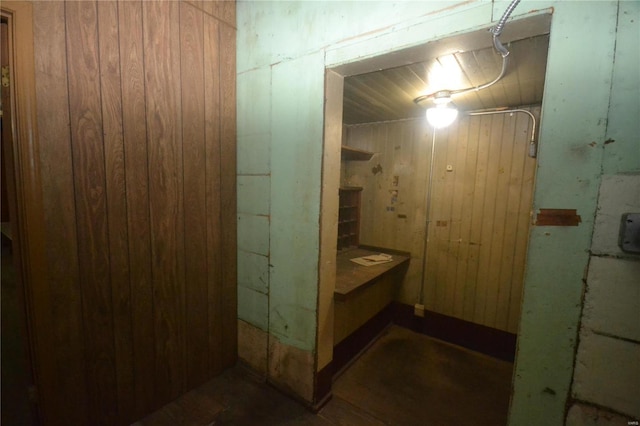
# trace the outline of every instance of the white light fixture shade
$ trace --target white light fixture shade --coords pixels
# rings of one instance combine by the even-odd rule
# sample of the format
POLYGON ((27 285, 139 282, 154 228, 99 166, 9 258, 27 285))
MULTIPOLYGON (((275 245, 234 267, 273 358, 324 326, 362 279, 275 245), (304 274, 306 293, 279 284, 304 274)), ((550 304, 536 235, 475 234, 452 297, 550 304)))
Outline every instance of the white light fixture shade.
POLYGON ((440 104, 435 107, 429 108, 426 111, 426 116, 429 123, 435 128, 443 128, 449 126, 456 119, 458 114, 458 110, 454 108, 450 107, 445 104, 440 104))

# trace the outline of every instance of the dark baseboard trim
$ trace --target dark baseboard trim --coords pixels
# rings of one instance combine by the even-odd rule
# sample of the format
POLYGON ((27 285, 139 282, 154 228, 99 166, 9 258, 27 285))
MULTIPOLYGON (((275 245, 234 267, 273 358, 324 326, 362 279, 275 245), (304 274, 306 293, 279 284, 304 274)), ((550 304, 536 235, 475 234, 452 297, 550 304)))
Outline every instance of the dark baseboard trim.
POLYGON ((392 304, 390 304, 350 335, 333 348, 333 360, 323 368, 316 374, 315 381, 315 403, 310 409, 315 412, 319 411, 332 397, 331 390, 332 384, 336 377, 366 349, 386 327, 392 323, 392 304))
POLYGON ((371 344, 375 339, 393 320, 393 303, 391 303, 354 332, 335 346, 333 352, 332 369, 332 375, 334 378, 361 352, 371 344))
POLYGON ((314 383, 315 387, 314 398, 315 402, 312 411, 317 412, 331 399, 331 393, 334 369, 333 368, 333 361, 330 361, 326 366, 316 373, 315 381, 314 383))
POLYGON ((392 304, 393 314, 393 322, 399 325, 419 333, 476 351, 506 361, 513 362, 515 358, 517 336, 514 334, 430 311, 425 310, 423 318, 415 316, 413 306, 395 302, 392 304))

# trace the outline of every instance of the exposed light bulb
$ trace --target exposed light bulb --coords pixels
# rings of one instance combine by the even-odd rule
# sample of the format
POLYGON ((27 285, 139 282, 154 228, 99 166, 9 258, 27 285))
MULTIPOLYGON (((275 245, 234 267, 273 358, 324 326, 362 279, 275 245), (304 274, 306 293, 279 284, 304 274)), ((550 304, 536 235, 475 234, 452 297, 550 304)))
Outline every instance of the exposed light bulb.
POLYGON ((426 111, 426 117, 429 123, 435 128, 443 128, 449 126, 456 119, 458 114, 458 110, 452 107, 448 106, 448 102, 446 103, 438 103, 436 107, 428 108, 426 111))

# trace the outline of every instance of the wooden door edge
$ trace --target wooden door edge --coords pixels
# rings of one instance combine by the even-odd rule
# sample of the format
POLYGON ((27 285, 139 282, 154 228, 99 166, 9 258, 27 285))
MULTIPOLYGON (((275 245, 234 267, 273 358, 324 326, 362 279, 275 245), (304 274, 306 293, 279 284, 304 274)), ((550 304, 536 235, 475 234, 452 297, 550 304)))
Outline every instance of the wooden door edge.
POLYGON ((15 182, 16 238, 18 243, 14 255, 19 257, 19 274, 22 279, 17 290, 23 295, 24 305, 20 307, 26 321, 27 336, 26 355, 32 381, 35 385, 36 417, 41 423, 48 424, 54 420, 52 398, 55 393, 54 361, 51 333, 46 332, 50 326, 49 288, 46 278, 46 265, 44 233, 44 216, 37 125, 33 20, 33 4, 25 1, 2 1, 1 12, 9 23, 10 64, 12 83, 12 101, 10 107, 12 111, 12 120, 14 169, 13 174, 15 182))

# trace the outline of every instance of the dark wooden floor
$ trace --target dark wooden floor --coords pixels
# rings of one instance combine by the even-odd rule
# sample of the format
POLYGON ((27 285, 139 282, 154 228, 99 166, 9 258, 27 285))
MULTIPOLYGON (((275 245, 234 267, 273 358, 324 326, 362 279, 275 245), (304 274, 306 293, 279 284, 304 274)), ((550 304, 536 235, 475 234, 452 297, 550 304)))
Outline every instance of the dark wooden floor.
MULTIPOLYGON (((349 425, 418 425, 449 426, 459 424, 497 426, 506 424, 512 372, 512 364, 428 337, 397 326, 391 326, 385 330, 376 342, 336 380, 333 386, 333 397, 317 415, 308 411, 300 404, 259 380, 240 365, 228 370, 213 380, 138 422, 136 426, 217 425, 349 425)), ((2 425, 29 425, 33 423, 29 409, 25 390, 26 368, 17 318, 17 300, 15 281, 9 253, 3 249, 2 277, 2 425)))
POLYGON ((190 425, 280 425, 419 425, 449 426, 459 424, 497 426, 506 424, 511 382, 512 364, 433 339, 397 326, 390 326, 382 335, 333 385, 333 397, 319 413, 313 415, 301 405, 283 395, 273 388, 257 380, 241 367, 236 367, 137 423, 136 426, 190 425))
POLYGON ((1 386, 0 390, 1 398, 0 420, 2 425, 23 426, 30 426, 34 423, 29 402, 27 389, 28 383, 27 364, 25 354, 24 330, 20 322, 19 303, 16 272, 13 265, 13 256, 9 242, 2 236, 1 262, 0 312, 1 310, 0 354, 1 386))

